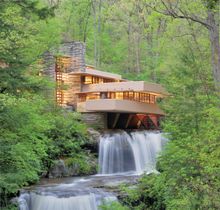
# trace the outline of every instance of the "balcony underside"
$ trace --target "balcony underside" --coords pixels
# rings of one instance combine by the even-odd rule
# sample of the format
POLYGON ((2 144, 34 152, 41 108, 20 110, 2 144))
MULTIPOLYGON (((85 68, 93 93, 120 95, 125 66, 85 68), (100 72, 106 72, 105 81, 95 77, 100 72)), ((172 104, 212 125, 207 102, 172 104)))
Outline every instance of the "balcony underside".
POLYGON ((107 113, 107 128, 110 129, 139 129, 156 130, 160 130, 160 122, 162 117, 161 115, 151 114, 143 114, 123 113, 107 113))
POLYGON ((77 106, 77 111, 82 112, 108 112, 127 113, 136 113, 149 114, 164 115, 164 112, 156 105, 158 104, 150 104, 141 102, 125 100, 109 99, 99 99, 97 100, 89 100, 85 102, 78 103, 77 106))

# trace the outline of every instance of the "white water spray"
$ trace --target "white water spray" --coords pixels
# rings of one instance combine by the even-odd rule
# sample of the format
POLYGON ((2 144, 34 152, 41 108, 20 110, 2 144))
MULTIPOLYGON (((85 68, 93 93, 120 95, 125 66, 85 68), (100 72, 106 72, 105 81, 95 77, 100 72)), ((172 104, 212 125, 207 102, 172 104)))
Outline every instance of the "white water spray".
POLYGON ((129 134, 123 130, 118 132, 110 133, 105 134, 101 137, 99 149, 99 164, 100 168, 99 173, 102 174, 116 174, 120 173, 133 172, 137 174, 140 174, 144 172, 149 173, 155 171, 156 162, 156 158, 158 154, 162 149, 163 143, 163 139, 162 134, 158 132, 140 131, 132 132, 129 134))
POLYGON ((58 197, 50 195, 39 195, 34 193, 30 193, 29 203, 25 203, 26 200, 27 202, 27 198, 22 201, 23 205, 20 205, 20 210, 97 210, 97 206, 96 201, 94 194, 85 195, 70 197, 58 197))

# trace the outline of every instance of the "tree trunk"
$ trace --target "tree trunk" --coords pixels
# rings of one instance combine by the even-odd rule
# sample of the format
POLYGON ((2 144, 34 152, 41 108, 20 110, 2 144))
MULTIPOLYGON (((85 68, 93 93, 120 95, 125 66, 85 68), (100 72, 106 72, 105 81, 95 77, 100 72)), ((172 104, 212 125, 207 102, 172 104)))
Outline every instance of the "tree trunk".
POLYGON ((127 33, 127 39, 128 45, 127 43, 128 49, 127 56, 127 60, 126 64, 127 62, 127 67, 125 73, 127 73, 131 71, 131 63, 132 61, 131 60, 132 58, 131 53, 132 55, 131 50, 131 27, 130 14, 129 16, 128 24, 127 33))
POLYGON ((94 30, 94 66, 97 67, 97 54, 98 56, 97 49, 97 16, 96 12, 97 14, 96 7, 96 0, 93 0, 92 2, 93 14, 94 22, 93 26, 94 30))
POLYGON ((209 29, 210 41, 212 53, 211 52, 212 58, 212 71, 215 83, 215 86, 218 93, 220 93, 220 52, 219 33, 219 25, 218 20, 215 19, 218 17, 217 11, 215 14, 213 11, 208 11, 208 21, 210 26, 209 29))
POLYGON ((135 71, 138 73, 142 72, 141 71, 140 60, 140 34, 138 33, 134 34, 137 36, 135 36, 136 42, 136 67, 135 71))

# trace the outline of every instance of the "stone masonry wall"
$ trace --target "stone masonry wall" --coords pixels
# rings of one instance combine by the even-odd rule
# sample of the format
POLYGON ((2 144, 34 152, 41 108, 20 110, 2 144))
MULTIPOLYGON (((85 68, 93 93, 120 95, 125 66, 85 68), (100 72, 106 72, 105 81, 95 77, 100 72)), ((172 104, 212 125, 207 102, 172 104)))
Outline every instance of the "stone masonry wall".
POLYGON ((102 130, 107 128, 107 114, 105 113, 82 113, 82 118, 83 122, 85 122, 88 126, 97 130, 102 130))

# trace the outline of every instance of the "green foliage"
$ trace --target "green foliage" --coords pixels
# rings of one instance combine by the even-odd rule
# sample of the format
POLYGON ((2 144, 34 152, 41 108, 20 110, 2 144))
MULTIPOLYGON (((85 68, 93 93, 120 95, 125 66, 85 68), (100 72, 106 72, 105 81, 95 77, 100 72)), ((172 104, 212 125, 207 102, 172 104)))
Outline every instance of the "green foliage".
MULTIPOLYGON (((188 209, 192 210, 197 209, 220 209, 220 193, 219 195, 220 181, 219 179, 220 175, 220 142, 220 111, 218 106, 219 100, 215 94, 210 70, 210 64, 206 59, 207 53, 205 49, 207 42, 202 42, 198 51, 198 43, 194 43, 190 38, 185 38, 179 43, 175 43, 176 46, 169 44, 172 49, 162 57, 159 71, 166 70, 166 74, 161 75, 161 80, 166 86, 171 95, 163 101, 162 106, 166 113, 166 118, 163 124, 163 129, 170 141, 158 159, 158 168, 160 174, 143 177, 136 189, 130 190, 126 190, 129 196, 124 202, 133 209, 166 209, 170 210, 177 209, 183 210, 188 209), (181 44, 181 47, 177 44, 181 44)), ((203 40, 202 38, 197 36, 199 41, 203 40)))
POLYGON ((69 158, 65 159, 65 164, 66 162, 67 166, 72 167, 76 166, 77 169, 76 174, 85 175, 96 173, 97 169, 97 166, 96 159, 93 154, 82 152, 82 151, 79 153, 74 152, 69 158))
POLYGON ((163 197, 167 209, 219 209, 219 194, 218 190, 220 186, 217 178, 219 175, 218 168, 220 167, 219 156, 219 132, 219 115, 218 100, 215 96, 208 62, 205 60, 206 52, 203 48, 207 42, 201 42, 199 52, 197 45, 192 42, 186 41, 189 43, 184 43, 185 48, 180 49, 175 57, 178 62, 175 67, 165 80, 170 92, 173 96, 165 100, 163 107, 167 113, 167 117, 164 126, 165 132, 170 133, 169 137, 171 141, 168 144, 166 149, 160 158, 158 164, 162 174, 155 179, 155 186, 162 186, 159 195, 163 197))
MULTIPOLYGON (((5 68, 1 68, 0 75, 0 93, 9 93, 18 94, 18 91, 31 89, 31 85, 28 80, 27 72, 30 68, 30 65, 34 64, 46 50, 55 45, 60 41, 60 27, 58 27, 58 22, 55 18, 51 18, 48 14, 43 18, 41 15, 42 11, 46 11, 46 7, 38 7, 37 1, 24 1, 20 2, 14 1, 0 1, 0 29, 1 27, 0 36, 0 62, 6 64, 5 68)), ((47 9, 51 11, 51 8, 47 9)))
POLYGON ((38 76, 43 67, 40 64, 40 59, 43 53, 60 42, 60 33, 59 20, 53 16, 54 8, 49 8, 39 1, 3 1, 0 2, 0 104, 0 172, 0 205, 2 208, 8 203, 10 198, 16 194, 22 187, 35 182, 39 179, 40 175, 50 167, 54 159, 62 157, 68 157, 81 152, 81 147, 86 137, 86 128, 80 121, 79 115, 75 114, 56 108, 54 104, 50 104, 45 97, 45 89, 49 89, 50 84, 42 77, 38 76))
POLYGON ((0 161, 1 176, 0 179, 1 196, 4 198, 8 194, 15 193, 20 188, 28 182, 32 182, 38 180, 38 174, 41 169, 41 159, 46 156, 46 143, 48 139, 44 133, 49 127, 49 122, 40 116, 44 113, 44 101, 35 96, 30 96, 19 98, 1 94, 0 99, 1 108, 0 113, 1 130, 0 141, 1 146, 0 161))
POLYGON ((49 156, 51 159, 55 159, 63 157, 67 157, 71 156, 74 152, 80 152, 77 150, 80 150, 80 146, 85 142, 86 138, 86 127, 84 124, 80 123, 80 115, 77 113, 66 112, 61 110, 55 110, 51 117, 51 125, 52 125, 51 129, 47 131, 47 134, 48 138, 52 139, 53 141, 49 143, 48 148, 49 146, 49 150, 48 152, 49 156))
POLYGON ((133 187, 132 186, 128 187, 127 186, 123 186, 121 190, 121 193, 127 195, 122 200, 123 204, 126 206, 130 207, 130 209, 141 210, 149 209, 150 210, 161 210, 165 209, 164 199, 161 195, 161 191, 163 184, 164 183, 159 183, 161 184, 156 186, 155 181, 159 175, 155 175, 151 174, 152 175, 144 175, 139 181, 138 185, 133 187))
MULTIPOLYGON (((160 176, 156 179, 155 184, 156 185, 163 183, 162 191, 162 195, 165 199, 165 202, 167 209, 220 209, 219 189, 220 185, 219 178, 220 156, 219 131, 220 113, 218 108, 213 107, 209 108, 212 102, 210 98, 209 103, 201 112, 199 121, 193 126, 189 121, 188 125, 178 123, 178 114, 175 121, 168 121, 165 127, 168 130, 172 129, 174 131, 170 138, 172 139, 159 160, 159 167, 162 172, 160 176), (185 127, 185 131, 183 134, 183 125, 185 127)), ((190 121, 193 117, 187 114, 184 120, 190 121)))
POLYGON ((129 210, 129 208, 121 205, 119 202, 108 202, 103 204, 98 208, 101 210, 110 210, 114 209, 121 210, 129 210))
POLYGON ((52 164, 54 160, 63 157, 74 157, 76 162, 78 161, 81 170, 86 173, 91 168, 85 163, 85 159, 81 159, 83 155, 79 156, 82 150, 81 146, 84 142, 86 138, 86 131, 85 126, 81 123, 77 114, 68 112, 58 109, 53 110, 44 99, 41 98, 32 94, 17 98, 9 95, 1 94, 0 99, 1 108, 0 113, 1 132, 0 139, 0 146, 1 150, 0 155, 0 166, 1 174, 0 178, 1 198, 2 203, 6 202, 8 196, 17 192, 22 187, 38 180, 40 175, 43 171, 47 171, 52 164), (48 107, 50 111, 48 114, 48 107))
POLYGON ((2 207, 1 210, 16 210, 19 208, 17 206, 13 204, 10 204, 5 207, 2 207))

